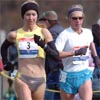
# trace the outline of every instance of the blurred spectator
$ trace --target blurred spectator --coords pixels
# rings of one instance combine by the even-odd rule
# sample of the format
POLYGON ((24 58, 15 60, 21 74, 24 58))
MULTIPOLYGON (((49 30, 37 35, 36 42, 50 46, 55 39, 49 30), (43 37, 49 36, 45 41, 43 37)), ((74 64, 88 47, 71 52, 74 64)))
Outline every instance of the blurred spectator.
POLYGON ((92 31, 94 38, 94 42, 96 47, 97 53, 100 59, 100 18, 95 25, 94 23, 92 26, 92 31))
POLYGON ((54 41, 55 41, 58 35, 64 30, 63 26, 59 23, 58 18, 58 16, 56 12, 54 11, 47 11, 43 13, 39 20, 42 21, 44 21, 47 26, 47 27, 52 34, 52 35, 54 39, 54 41))
MULTIPOLYGON (((12 69, 9 73, 9 75, 11 78, 14 73, 15 72, 13 71, 18 69, 18 56, 17 49, 15 45, 15 44, 11 46, 10 46, 8 50, 8 56, 9 54, 8 58, 9 56, 9 61, 14 63, 14 67, 15 65, 14 69, 12 69)), ((9 86, 7 90, 4 94, 4 98, 3 96, 4 100, 17 100, 14 90, 13 85, 13 80, 9 79, 8 80, 8 86, 9 86)))
POLYGON ((16 68, 17 70, 18 66, 18 54, 17 49, 15 44, 11 46, 10 46, 8 51, 9 57, 9 61, 12 62, 13 61, 16 68))
POLYGON ((97 24, 99 24, 100 26, 100 19, 98 19, 97 24))
MULTIPOLYGON (((59 67, 62 68, 62 66, 63 68, 62 63, 60 59, 59 62, 55 61, 50 57, 48 56, 50 55, 46 54, 46 61, 45 65, 47 77, 47 89, 59 90, 60 86, 59 85, 59 76, 60 72, 59 67), (51 68, 56 68, 54 69, 51 68)), ((64 29, 62 25, 58 22, 58 16, 56 12, 54 11, 47 11, 43 13, 39 20, 40 21, 44 24, 46 25, 53 37, 54 41, 54 43, 57 37, 64 29)), ((47 91, 46 93, 45 100, 60 100, 60 95, 59 93, 51 92, 47 91)))
POLYGON ((7 91, 5 91, 3 98, 3 100, 17 100, 17 98, 15 92, 13 88, 13 81, 10 79, 8 79, 8 83, 9 87, 8 87, 7 91))
MULTIPOLYGON (((97 53, 100 59, 100 18, 95 25, 94 23, 92 26, 92 31, 94 39, 94 41, 97 53)), ((93 78, 92 83, 93 91, 100 91, 100 68, 95 67, 93 74, 93 78)), ((97 92, 93 94, 93 100, 99 100, 100 98, 100 92, 97 92)))

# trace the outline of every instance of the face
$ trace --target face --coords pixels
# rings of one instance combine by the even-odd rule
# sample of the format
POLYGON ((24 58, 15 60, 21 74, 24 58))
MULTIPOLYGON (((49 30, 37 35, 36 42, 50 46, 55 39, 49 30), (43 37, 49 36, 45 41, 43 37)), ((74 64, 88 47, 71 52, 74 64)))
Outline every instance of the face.
POLYGON ((26 11, 26 13, 24 15, 24 20, 25 24, 31 26, 35 24, 36 24, 38 15, 37 16, 37 12, 34 10, 30 10, 26 11))
POLYGON ((75 30, 76 30, 76 31, 81 29, 82 27, 84 16, 83 18, 83 13, 80 11, 76 11, 72 12, 72 13, 69 19, 71 27, 75 30))

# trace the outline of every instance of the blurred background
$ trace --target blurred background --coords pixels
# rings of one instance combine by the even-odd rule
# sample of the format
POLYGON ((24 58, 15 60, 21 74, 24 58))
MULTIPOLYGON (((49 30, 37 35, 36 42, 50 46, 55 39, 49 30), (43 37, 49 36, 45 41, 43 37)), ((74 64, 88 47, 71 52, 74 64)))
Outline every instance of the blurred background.
MULTIPOLYGON (((97 22, 97 21, 100 17, 100 0, 35 0, 39 3, 40 7, 39 11, 40 15, 45 11, 48 10, 55 10, 57 13, 59 17, 59 22, 65 27, 69 26, 68 25, 68 21, 66 17, 67 17, 67 10, 70 5, 75 4, 82 4, 84 8, 86 19, 85 17, 84 26, 85 27, 91 28, 91 25, 97 22)), ((8 33, 11 29, 20 27, 23 23, 20 15, 20 5, 25 1, 27 0, 0 0, 0 34, 1 32, 0 37, 0 44, 1 44, 5 36, 4 32, 5 33, 8 33)))
MULTIPOLYGON (((39 12, 41 16, 41 13, 47 10, 54 10, 58 13, 59 19, 59 20, 65 28, 66 26, 67 28, 68 22, 66 19, 67 15, 67 9, 70 5, 75 4, 81 4, 83 5, 86 17, 84 25, 86 26, 84 27, 88 27, 90 28, 93 23, 97 22, 97 21, 100 17, 100 0, 36 0, 39 4, 40 5, 40 9, 39 12)), ((12 28, 17 28, 21 26, 22 24, 22 22, 20 14, 20 6, 22 2, 27 1, 25 0, 0 0, 0 29, 3 30, 8 31, 12 28)))
MULTIPOLYGON (((91 28, 91 25, 97 22, 97 21, 100 17, 100 0, 36 0, 39 3, 40 7, 40 11, 39 9, 40 16, 44 11, 51 10, 55 10, 57 13, 59 17, 59 21, 64 27, 68 27, 67 12, 68 7, 73 4, 82 4, 84 8, 86 18, 85 19, 84 25, 82 26, 89 28, 91 28)), ((22 26, 23 22, 20 15, 20 5, 25 1, 27 0, 0 0, 0 47, 5 38, 7 34, 11 29, 16 28, 20 28, 18 27, 22 26)), ((4 80, 4 91, 5 91, 7 87, 7 83, 5 78, 4 80)), ((1 86, 1 78, 0 80, 0 88, 1 86)), ((0 92, 0 95, 0 96, 2 95, 0 92)), ((3 91, 0 89, 2 91, 0 91, 1 92, 3 91)))

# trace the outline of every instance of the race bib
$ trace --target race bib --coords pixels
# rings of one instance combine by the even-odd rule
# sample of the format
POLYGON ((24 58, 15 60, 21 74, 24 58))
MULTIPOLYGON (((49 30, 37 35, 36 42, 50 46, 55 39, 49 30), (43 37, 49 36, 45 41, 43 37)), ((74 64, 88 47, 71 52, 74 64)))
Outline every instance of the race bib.
POLYGON ((22 38, 19 40, 19 44, 18 45, 20 54, 19 57, 22 58, 33 58, 37 57, 38 53, 38 45, 35 43, 33 38, 22 38))
POLYGON ((85 62, 88 58, 88 56, 73 56, 73 64, 80 64, 85 62))
POLYGON ((66 82, 67 74, 67 73, 61 70, 60 73, 60 82, 64 82, 65 83, 66 82))

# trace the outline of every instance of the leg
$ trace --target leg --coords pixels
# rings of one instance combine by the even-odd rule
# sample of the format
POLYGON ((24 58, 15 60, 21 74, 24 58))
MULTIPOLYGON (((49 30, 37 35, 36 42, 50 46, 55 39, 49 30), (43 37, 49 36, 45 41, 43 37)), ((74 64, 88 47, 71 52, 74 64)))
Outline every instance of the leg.
POLYGON ((72 94, 65 93, 62 89, 60 94, 61 96, 61 100, 73 100, 74 99, 74 95, 72 94))
POLYGON ((19 100, 32 100, 31 93, 30 89, 29 88, 26 83, 25 83, 19 79, 16 79, 14 83, 15 87, 15 91, 17 96, 19 100))
MULTIPOLYGON (((32 97, 33 99, 31 100, 44 100, 44 98, 46 87, 46 83, 41 84, 33 93, 32 91, 32 97)), ((28 100, 29 100, 29 99, 28 98, 28 100)))
POLYGON ((92 100, 92 83, 90 78, 89 80, 88 80, 80 87, 79 92, 80 98, 83 100, 92 100))
POLYGON ((79 96, 79 93, 77 93, 74 98, 74 100, 81 100, 79 96))

